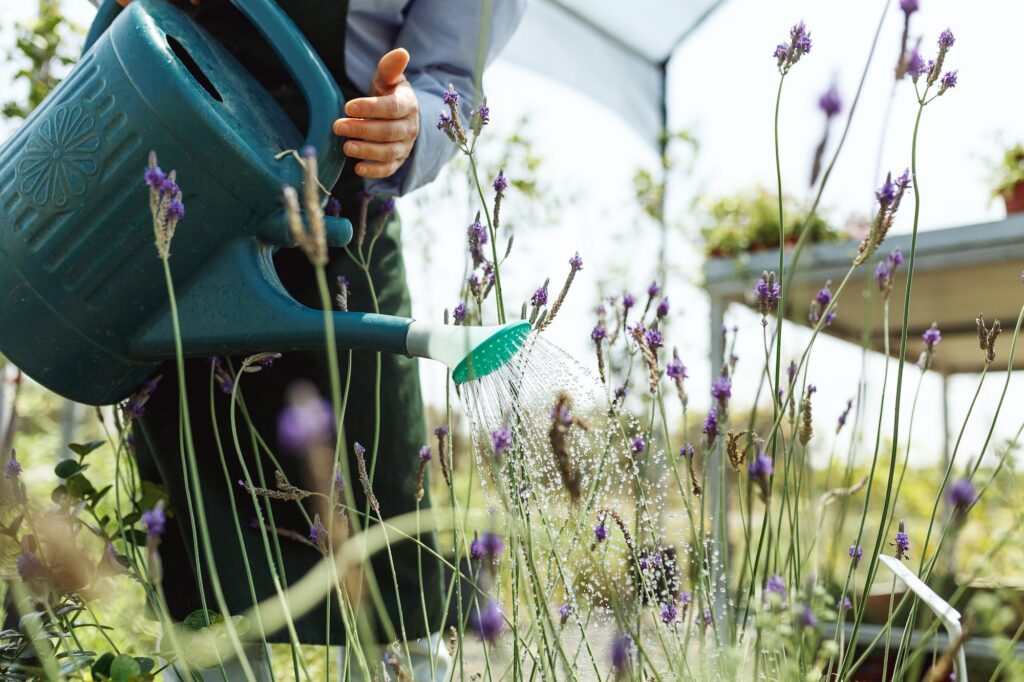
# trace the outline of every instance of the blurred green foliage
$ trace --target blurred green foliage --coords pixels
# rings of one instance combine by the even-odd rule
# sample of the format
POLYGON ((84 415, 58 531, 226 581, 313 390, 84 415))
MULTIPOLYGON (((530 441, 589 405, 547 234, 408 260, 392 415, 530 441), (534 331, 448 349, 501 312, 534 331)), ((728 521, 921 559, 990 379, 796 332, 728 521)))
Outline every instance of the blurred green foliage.
MULTIPOLYGON (((712 200, 702 209, 707 219, 701 231, 707 255, 714 257, 730 257, 743 252, 763 250, 779 246, 778 196, 760 187, 756 187, 712 200)), ((821 215, 816 213, 808 218, 808 209, 790 197, 784 196, 783 200, 785 227, 785 240, 787 244, 795 244, 806 222, 808 231, 807 240, 811 243, 835 241, 843 238, 843 233, 831 227, 821 215)))
POLYGON ((82 29, 66 19, 61 10, 60 0, 39 0, 37 17, 30 23, 15 25, 16 39, 14 48, 7 53, 7 59, 19 66, 14 81, 24 81, 29 89, 22 100, 11 99, 3 103, 0 112, 6 118, 25 118, 38 106, 50 91, 58 85, 67 69, 76 61, 78 53, 77 47, 78 41, 68 39, 82 33, 82 29))

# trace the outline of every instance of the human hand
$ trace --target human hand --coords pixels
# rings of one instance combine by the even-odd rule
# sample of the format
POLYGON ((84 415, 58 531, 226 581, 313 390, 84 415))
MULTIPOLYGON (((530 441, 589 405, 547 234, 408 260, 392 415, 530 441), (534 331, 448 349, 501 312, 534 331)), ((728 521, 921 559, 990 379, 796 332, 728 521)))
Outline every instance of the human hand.
POLYGON ((410 59, 409 53, 402 47, 386 53, 380 60, 372 82, 369 97, 353 99, 345 104, 345 114, 349 117, 336 120, 333 127, 334 134, 348 139, 343 146, 346 156, 364 160, 356 164, 355 173, 366 178, 384 178, 393 175, 410 156, 419 132, 419 109, 416 95, 404 74, 410 59))

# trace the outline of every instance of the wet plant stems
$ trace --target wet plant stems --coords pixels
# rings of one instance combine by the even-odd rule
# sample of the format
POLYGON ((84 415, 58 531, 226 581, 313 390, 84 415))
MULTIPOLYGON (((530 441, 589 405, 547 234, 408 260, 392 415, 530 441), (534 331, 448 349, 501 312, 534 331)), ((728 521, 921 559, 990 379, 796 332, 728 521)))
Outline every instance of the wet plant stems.
POLYGON ((194 494, 195 511, 197 512, 199 533, 207 563, 216 602, 224 618, 223 622, 230 642, 242 668, 247 680, 254 680, 254 674, 245 654, 239 637, 225 600, 214 557, 212 541, 206 521, 205 509, 200 482, 197 475, 198 465, 191 428, 184 370, 184 361, 180 323, 169 262, 167 258, 161 258, 163 267, 172 321, 181 412, 189 467, 186 472, 194 494))
MULTIPOLYGON (((888 477, 881 516, 883 520, 888 516, 895 473, 895 464, 899 439, 899 419, 902 395, 902 382, 905 365, 910 303, 911 298, 920 214, 920 200, 919 181, 917 171, 917 143, 920 127, 920 123, 927 96, 928 87, 920 99, 913 132, 911 155, 911 170, 914 193, 914 212, 910 252, 908 262, 906 292, 905 292, 895 398, 893 436, 888 477)), ((883 523, 878 529, 874 548, 870 557, 867 573, 866 584, 871 585, 877 571, 878 557, 884 538, 885 527, 883 523)), ((856 614, 847 659, 847 666, 852 661, 857 634, 866 608, 867 600, 863 600, 856 614)), ((840 678, 848 671, 840 669, 840 678)), ((865 511, 868 506, 865 500, 865 511)))

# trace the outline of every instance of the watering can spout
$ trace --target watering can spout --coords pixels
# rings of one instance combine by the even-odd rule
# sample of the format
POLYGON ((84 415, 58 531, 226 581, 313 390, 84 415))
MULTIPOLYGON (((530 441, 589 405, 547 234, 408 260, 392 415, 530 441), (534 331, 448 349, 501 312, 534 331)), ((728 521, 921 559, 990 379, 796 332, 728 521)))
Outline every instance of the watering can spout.
POLYGON ((515 356, 525 343, 532 327, 529 322, 519 321, 497 326, 459 326, 443 325, 414 321, 409 328, 407 336, 407 350, 409 355, 436 360, 446 365, 452 372, 452 379, 457 385, 486 376, 506 365, 515 356))

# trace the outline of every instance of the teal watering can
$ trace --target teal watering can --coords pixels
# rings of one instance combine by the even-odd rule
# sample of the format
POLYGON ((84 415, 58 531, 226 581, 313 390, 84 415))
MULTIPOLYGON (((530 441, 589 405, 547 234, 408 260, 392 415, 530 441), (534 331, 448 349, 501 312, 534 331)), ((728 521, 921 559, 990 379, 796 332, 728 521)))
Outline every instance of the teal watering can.
MULTIPOLYGON (((136 0, 120 13, 114 0, 106 0, 89 35, 87 50, 76 67, 0 149, 0 351, 36 381, 69 399, 88 404, 110 404, 124 399, 166 359, 175 355, 164 273, 154 247, 148 195, 140 179, 149 150, 156 150, 163 167, 177 169, 189 214, 174 239, 170 263, 178 301, 184 355, 205 356, 324 348, 323 312, 299 304, 284 289, 272 265, 275 249, 293 247, 280 201, 282 185, 300 186, 303 177, 296 159, 280 152, 312 146, 318 154, 320 185, 332 187, 345 161, 331 124, 344 110, 338 86, 304 37, 273 0, 233 0, 274 49, 308 104, 309 128, 304 137, 256 79, 206 31, 165 0, 136 0)), ((447 363, 460 383, 498 369, 516 353, 529 333, 529 323, 477 328, 428 325, 405 318, 354 312, 337 313, 334 322, 338 345, 432 358, 447 363)), ((342 247, 352 238, 349 221, 333 217, 328 224, 329 243, 342 247)))

